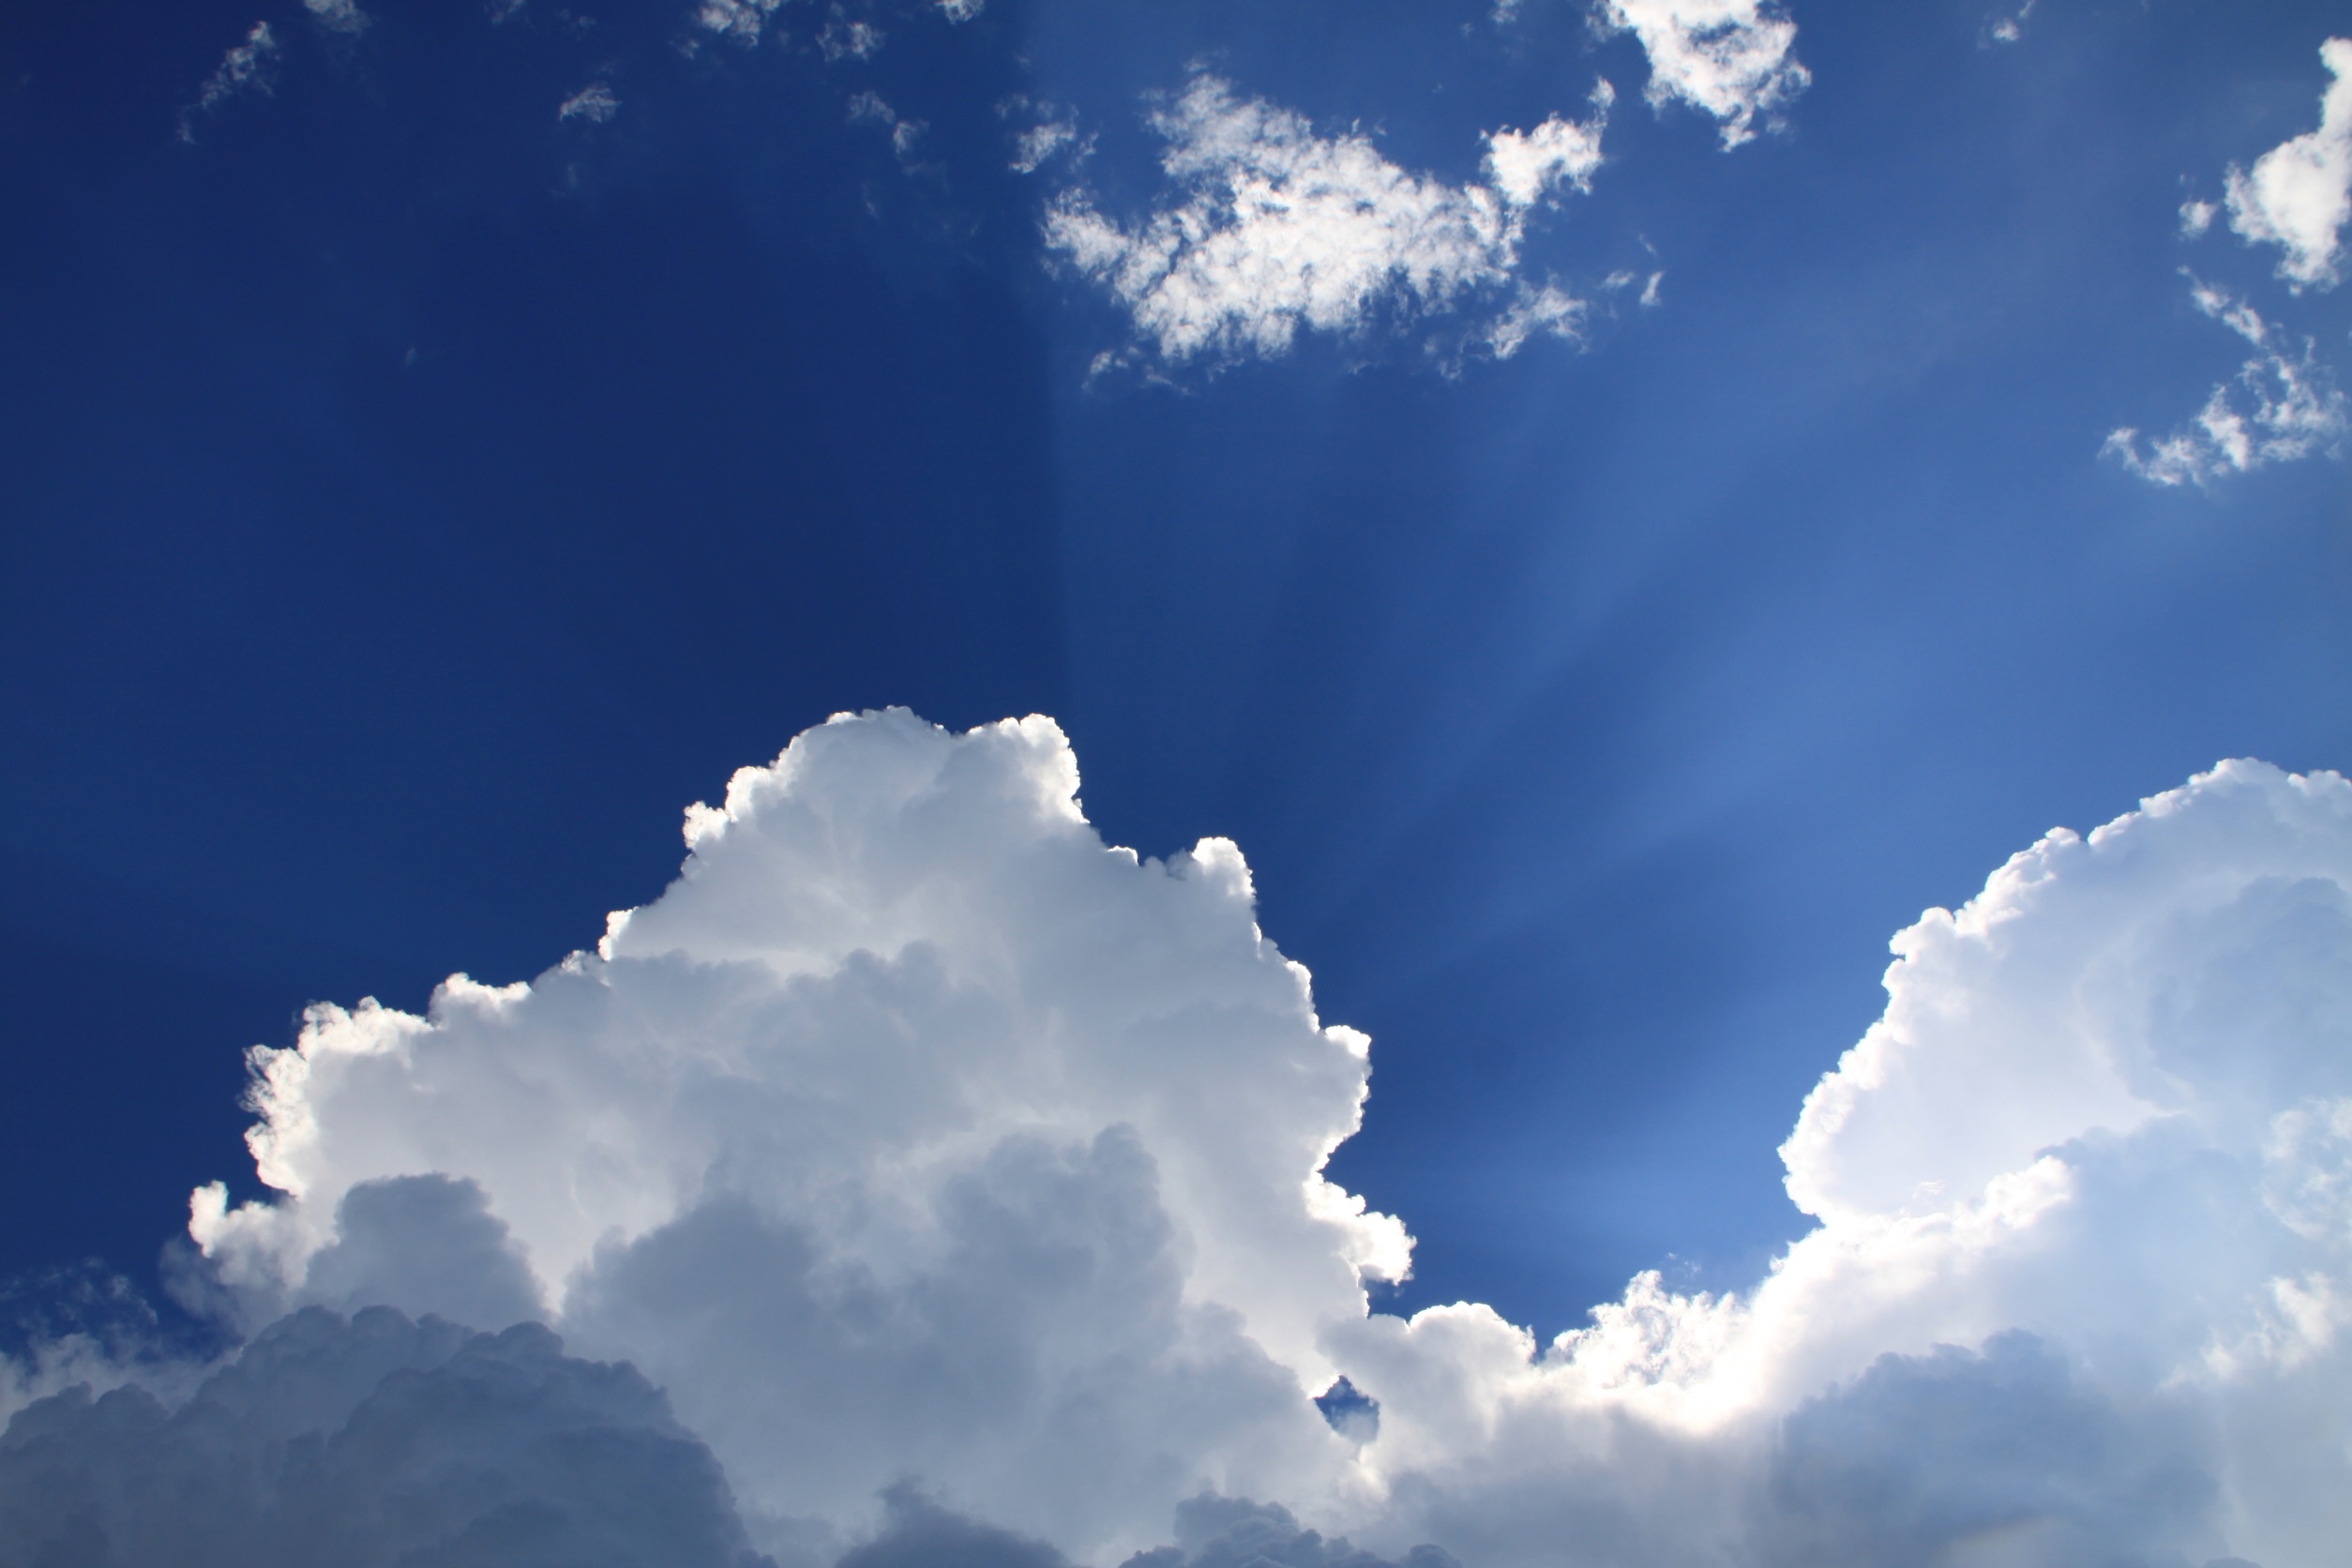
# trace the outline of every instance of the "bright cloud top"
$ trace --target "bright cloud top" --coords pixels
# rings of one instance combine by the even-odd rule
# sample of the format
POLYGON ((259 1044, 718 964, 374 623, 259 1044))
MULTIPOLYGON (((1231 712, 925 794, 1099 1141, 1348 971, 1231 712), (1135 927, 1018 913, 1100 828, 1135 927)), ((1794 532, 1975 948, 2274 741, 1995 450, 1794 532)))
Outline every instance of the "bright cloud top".
MULTIPOLYGON (((220 1289, 256 1324, 309 1303, 304 1363, 264 1353, 246 1387, 305 1389, 319 1430, 410 1430, 370 1415, 387 1344, 408 1370, 389 1409, 441 1443, 422 1392, 460 1383, 515 1392, 518 1446, 609 1405, 621 1449, 672 1456, 641 1512, 680 1508, 719 1549, 745 1539, 786 1565, 1067 1568, 1179 1535, 1135 1568, 1208 1568, 1266 1557, 1302 1568, 1373 1567, 1308 1526, 1430 1568, 1429 1541, 1470 1566, 1958 1561, 2324 1564, 2352 1532, 2352 1476, 2340 1434, 2352 1369, 2352 784, 2230 762, 2088 836, 2057 831, 2001 868, 1965 909, 1931 912, 1895 940, 1886 1015, 1810 1095, 1785 1151, 1790 1195, 1819 1222, 1749 1295, 1681 1296, 1650 1274, 1547 1347, 1480 1304, 1369 1316, 1361 1281, 1404 1270, 1410 1239, 1319 1175, 1357 1122, 1369 1071, 1364 1039, 1317 1018, 1305 976, 1257 930, 1247 868, 1216 839, 1160 863, 1104 845, 1078 810, 1076 764, 1057 728, 1037 717, 953 735, 896 713, 828 723, 688 814, 686 868, 655 904, 611 917, 604 942, 524 986, 448 981, 427 1016, 319 1007, 293 1049, 256 1051, 256 1165, 279 1197, 232 1210, 217 1186, 197 1193, 191 1228, 220 1289), (535 1337, 475 1343, 358 1310, 374 1304, 481 1324, 539 1318, 579 1356, 626 1361, 668 1395, 535 1337), (1307 1399, 1337 1374, 1378 1407, 1333 1426, 1307 1399), (701 1471, 706 1444, 742 1511, 701 1471)), ((0 1505, 111 1475, 102 1427, 69 1398, 31 1406, 0 1441, 0 1505)), ((482 1452, 464 1461, 560 1511, 628 1504, 634 1481, 482 1452)), ((350 1497, 397 1494, 412 1447, 335 1440, 350 1497)), ((221 1427, 125 1407, 161 1454, 226 1442, 221 1427)))
POLYGON ((2193 279, 2192 298, 2201 313, 2224 323, 2255 349, 2232 380, 2216 384, 2193 423, 2144 446, 2139 430, 2126 426, 2110 433, 2103 449, 2135 474, 2162 486, 2201 485, 2269 464, 2337 450, 2352 422, 2352 410, 2308 339, 2298 350, 2249 303, 2218 287, 2193 279))
POLYGON ((1726 150, 1755 138, 1757 121, 1772 126, 1782 110, 1810 84, 1810 73, 1792 54, 1797 26, 1772 0, 1605 0, 1598 15, 1607 29, 1634 34, 1648 58, 1651 76, 1644 96, 1655 108, 1680 101, 1717 119, 1726 150))
MULTIPOLYGON (((1236 95, 1222 79, 1203 74, 1149 121, 1168 145, 1161 161, 1175 196, 1133 226, 1103 215, 1084 188, 1065 191, 1048 211, 1047 244, 1112 293, 1162 358, 1173 362, 1285 353, 1302 327, 1338 334, 1358 331, 1383 307, 1408 313, 1441 309, 1473 297, 1505 299, 1503 321, 1547 292, 1518 278, 1520 246, 1529 212, 1556 191, 1587 189, 1598 166, 1610 90, 1601 83, 1589 121, 1552 117, 1530 131, 1499 130, 1486 136, 1485 181, 1457 185, 1410 173, 1387 160, 1365 134, 1319 135, 1302 114, 1236 95)), ((1541 323, 1558 335, 1573 335, 1582 307, 1550 285, 1554 304, 1541 323)), ((1513 337, 1490 336, 1496 353, 1509 353, 1528 333, 1523 324, 1513 337)))
POLYGON ((2352 215, 2352 38, 2330 38, 2321 46, 2320 56, 2334 79, 2322 98, 2320 126, 2268 151, 2247 171, 2233 166, 2227 173, 2226 201, 2232 229, 2250 243, 2278 245, 2284 253, 2278 271, 2296 287, 2331 287, 2340 280, 2343 227, 2352 215))

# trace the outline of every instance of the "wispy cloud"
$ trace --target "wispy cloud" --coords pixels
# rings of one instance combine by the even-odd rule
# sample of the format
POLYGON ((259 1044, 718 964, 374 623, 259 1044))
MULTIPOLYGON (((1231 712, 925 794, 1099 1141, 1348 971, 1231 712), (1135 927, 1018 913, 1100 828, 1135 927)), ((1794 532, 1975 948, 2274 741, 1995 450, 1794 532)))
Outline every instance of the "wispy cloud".
POLYGON ((756 43, 783 0, 701 0, 696 11, 696 23, 703 28, 745 44, 756 43))
POLYGON ((1081 135, 1075 113, 1060 106, 1016 94, 998 102, 997 113, 1001 120, 1016 124, 1026 121, 1015 134, 1010 168, 1016 173, 1033 173, 1049 161, 1065 154, 1081 160, 1092 151, 1093 137, 1081 135))
POLYGON ((2344 393, 2334 385, 2331 372, 2314 359, 2314 345, 2307 339, 2297 349, 2250 304, 2221 288, 2192 279, 2192 297, 2200 312, 2225 324, 2255 349, 2233 379, 2215 384, 2203 408, 2187 426, 2144 445, 2136 428, 2117 429, 2102 449, 2134 474, 2163 486, 2199 485, 2270 464, 2338 450, 2352 419, 2344 393))
POLYGON ((881 50, 887 37, 882 28, 865 21, 848 19, 837 5, 818 36, 819 50, 829 63, 846 58, 861 60, 871 57, 881 50))
POLYGON ((328 33, 347 38, 355 37, 371 24, 373 19, 359 7, 355 0, 303 0, 304 7, 318 24, 328 33))
POLYGON ((612 118, 620 107, 620 100, 608 84, 600 82, 589 84, 564 100, 557 112, 559 121, 582 119, 594 124, 601 124, 612 118))
POLYGON ((686 814, 687 867, 665 893, 527 984, 445 983, 426 1013, 317 1006, 291 1048, 255 1050, 250 1147, 266 1195, 235 1206, 217 1184, 193 1196, 194 1274, 256 1338, 183 1419, 139 1390, 52 1396, 0 1440, 2 1560, 333 1562, 537 1560, 809 1568, 1066 1568, 1156 1546, 1136 1568, 1664 1568, 1994 1561, 2332 1563, 2346 1518, 2341 1414, 2352 1379, 2352 783, 2231 761, 2087 835, 2056 829, 1997 869, 1974 898, 1897 933, 1883 1015, 1811 1091, 1781 1152, 1789 1197, 1817 1223, 1736 1297, 1681 1292, 1650 1272, 1549 1343, 1477 1303, 1374 1314, 1364 1283, 1405 1274, 1412 1238, 1328 1179, 1326 1160, 1362 1123, 1371 1043, 1319 1017, 1307 974, 1260 931, 1250 867, 1221 839, 1155 861, 1105 844, 1078 809, 1076 759, 1041 716, 950 735, 898 713, 836 718, 686 814), (912 1495, 909 1473, 992 1525, 912 1495))
POLYGON ((256 21, 243 42, 231 48, 200 90, 196 101, 181 113, 178 125, 179 139, 192 143, 194 117, 210 113, 231 98, 248 91, 267 94, 273 90, 273 67, 281 48, 266 21, 256 21))
POLYGON ((1983 40, 1986 44, 2014 44, 2022 39, 2024 27, 2036 8, 2037 0, 2025 0, 2013 9, 1998 15, 1986 23, 1983 40))
MULTIPOLYGON (((1356 130, 1322 136, 1302 114, 1236 94, 1224 80, 1204 73, 1149 119, 1167 145, 1161 163, 1173 195, 1134 224, 1105 216, 1085 188, 1067 189, 1048 209, 1047 244, 1119 301, 1160 359, 1171 362, 1284 354, 1301 330, 1354 333, 1383 307, 1410 313, 1443 309, 1476 295, 1513 294, 1526 219, 1534 206, 1560 189, 1585 190, 1598 166, 1610 92, 1602 83, 1588 121, 1553 117, 1530 130, 1489 133, 1484 181, 1458 185, 1409 172, 1385 158, 1369 137, 1356 130)), ((1511 353, 1536 331, 1572 337, 1581 314, 1556 287, 1515 295, 1491 339, 1497 353, 1511 353)))

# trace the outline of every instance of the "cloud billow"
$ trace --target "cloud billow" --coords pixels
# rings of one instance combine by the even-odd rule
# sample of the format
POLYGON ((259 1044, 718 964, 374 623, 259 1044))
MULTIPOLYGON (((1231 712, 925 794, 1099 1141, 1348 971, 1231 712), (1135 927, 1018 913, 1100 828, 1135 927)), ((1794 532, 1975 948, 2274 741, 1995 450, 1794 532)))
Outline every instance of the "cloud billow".
MULTIPOLYGON (((1320 1175, 1362 1114, 1368 1043, 1317 1016, 1306 976, 1258 930, 1248 867, 1221 839, 1158 862, 1104 844, 1078 808, 1076 763, 1058 728, 1036 717, 954 735, 897 713, 836 719, 688 814, 686 867, 658 901, 611 918, 604 940, 522 986, 450 980, 423 1018, 374 1006, 315 1008, 294 1048, 257 1051, 253 1146, 268 1201, 198 1193, 191 1228, 216 1289, 262 1332, 234 1370, 249 1388, 278 1379, 330 1449, 388 1372, 367 1361, 332 1402, 305 1394, 341 1351, 294 1365, 270 1348, 288 1335, 382 1332, 384 1301, 454 1369, 460 1342, 610 1391, 626 1441, 704 1446, 727 1489, 696 1491, 714 1549, 763 1551, 784 1568, 1278 1564, 1307 1568, 1970 1560, 1996 1542, 2018 1564, 2322 1564, 2352 1530, 2339 1428, 2352 1367, 2352 784, 2233 761, 2087 836, 2056 831, 1997 872, 1978 898, 1898 934, 1885 1016, 1809 1096, 1784 1152, 1790 1193, 1819 1223, 1748 1293, 1684 1296, 1649 1274, 1548 1345, 1476 1303, 1375 1315, 1364 1282, 1405 1272, 1410 1238, 1320 1175), (421 1313, 531 1319, 496 1342, 473 1341, 421 1313)), ((27 1407, 0 1448, 0 1496, 34 1496, 27 1436, 148 1396, 27 1407)), ((213 1440, 156 1404, 136 1409, 153 1453, 213 1440)), ((529 1471, 565 1519, 562 1477, 529 1471)))

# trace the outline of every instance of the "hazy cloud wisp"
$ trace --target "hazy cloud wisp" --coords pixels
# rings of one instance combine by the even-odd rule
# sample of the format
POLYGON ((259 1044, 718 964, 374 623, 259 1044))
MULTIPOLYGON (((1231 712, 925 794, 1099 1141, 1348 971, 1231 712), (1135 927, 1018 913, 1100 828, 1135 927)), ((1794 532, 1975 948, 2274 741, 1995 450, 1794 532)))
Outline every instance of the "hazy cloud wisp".
POLYGON ((2224 324, 2255 349, 2232 380, 2216 384, 2192 424, 2145 445, 2137 429, 2122 427, 2110 433, 2103 449, 2133 473, 2162 486, 2202 485, 2272 463, 2336 452, 2352 423, 2352 409, 2308 339, 2298 350, 2285 343, 2284 333, 2248 303, 2221 288, 2192 279, 2192 297, 2200 312, 2224 324))

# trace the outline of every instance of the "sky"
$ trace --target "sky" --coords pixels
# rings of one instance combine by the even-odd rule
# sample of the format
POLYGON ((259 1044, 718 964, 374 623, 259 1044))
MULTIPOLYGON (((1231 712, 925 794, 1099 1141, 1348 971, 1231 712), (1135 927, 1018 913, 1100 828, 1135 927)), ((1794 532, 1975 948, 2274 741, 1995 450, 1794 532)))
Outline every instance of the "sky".
POLYGON ((2352 1523, 2352 565, 2351 11, 2323 4, 1761 0, 114 0, 0 18, 0 1176, 21 1199, 0 1229, 0 1532, 125 1562, 191 1539, 228 1561, 702 1561, 807 1568, 1286 1563, 1504 1568, 1522 1562, 2326 1563, 2352 1523), (197 1478, 202 1519, 105 1481, 119 1467, 197 1478))

